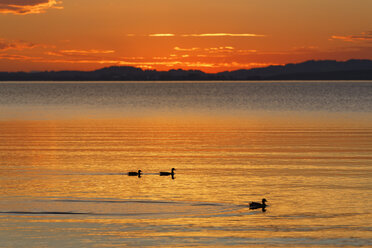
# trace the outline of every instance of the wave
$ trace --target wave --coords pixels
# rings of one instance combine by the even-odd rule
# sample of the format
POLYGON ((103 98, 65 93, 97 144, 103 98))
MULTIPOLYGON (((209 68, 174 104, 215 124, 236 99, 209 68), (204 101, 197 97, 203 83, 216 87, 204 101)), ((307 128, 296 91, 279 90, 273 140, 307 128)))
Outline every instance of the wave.
POLYGON ((10 210, 0 206, 0 214, 15 215, 69 215, 92 216, 111 216, 132 217, 160 218, 165 217, 169 218, 188 217, 200 217, 204 218, 213 216, 214 217, 232 216, 244 214, 244 208, 248 210, 247 206, 207 202, 168 201, 154 200, 131 199, 127 200, 115 199, 41 199, 21 204, 18 200, 18 204, 9 204, 17 207, 10 210))

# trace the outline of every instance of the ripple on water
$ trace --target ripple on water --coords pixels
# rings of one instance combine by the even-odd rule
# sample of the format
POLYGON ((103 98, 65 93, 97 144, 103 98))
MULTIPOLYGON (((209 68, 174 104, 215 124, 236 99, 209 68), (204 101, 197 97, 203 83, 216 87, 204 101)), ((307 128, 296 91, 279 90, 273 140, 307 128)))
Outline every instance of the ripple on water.
POLYGON ((19 215, 70 215, 101 216, 115 216, 123 218, 171 218, 194 217, 202 217, 234 215, 244 207, 239 205, 217 203, 174 201, 162 201, 134 199, 127 200, 115 199, 73 199, 52 199, 24 200, 23 204, 19 204, 19 199, 14 200, 10 199, 0 202, 0 214, 19 215))

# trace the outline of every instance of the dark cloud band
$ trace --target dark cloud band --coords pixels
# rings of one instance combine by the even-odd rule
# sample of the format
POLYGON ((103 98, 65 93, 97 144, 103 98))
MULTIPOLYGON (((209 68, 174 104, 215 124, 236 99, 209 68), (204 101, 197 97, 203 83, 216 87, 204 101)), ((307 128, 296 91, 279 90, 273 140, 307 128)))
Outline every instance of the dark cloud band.
POLYGON ((14 14, 18 15, 33 14, 42 13, 46 11, 47 9, 52 8, 63 8, 59 5, 63 2, 56 0, 0 0, 0 13, 5 14, 14 14))

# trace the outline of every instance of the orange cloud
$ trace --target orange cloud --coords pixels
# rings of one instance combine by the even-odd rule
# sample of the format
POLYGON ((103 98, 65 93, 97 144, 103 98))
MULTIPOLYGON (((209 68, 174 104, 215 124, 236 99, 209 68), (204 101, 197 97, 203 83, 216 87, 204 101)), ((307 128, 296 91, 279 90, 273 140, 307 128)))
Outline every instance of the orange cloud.
POLYGON ((174 34, 167 33, 165 34, 150 34, 149 37, 172 37, 176 35, 174 34))
POLYGON ((60 9, 63 7, 56 5, 60 5, 63 1, 53 0, 0 0, 0 13, 6 14, 9 13, 19 15, 33 14, 44 13, 47 9, 51 8, 55 8, 60 9))
POLYGON ((0 54, 0 59, 13 60, 18 60, 23 61, 28 60, 32 60, 41 59, 38 57, 33 57, 21 55, 2 54, 0 54))
POLYGON ((79 54, 83 55, 90 54, 110 54, 116 52, 113 50, 100 50, 92 49, 90 50, 60 50, 61 53, 68 54, 79 54))
POLYGON ((204 50, 208 52, 209 53, 229 53, 236 52, 234 47, 229 46, 225 46, 223 47, 219 47, 205 48, 204 50))
POLYGON ((197 47, 189 48, 181 48, 176 46, 175 48, 174 46, 174 50, 179 51, 196 51, 201 49, 197 47))
POLYGON ((331 39, 329 40, 342 40, 347 42, 364 41, 372 41, 372 31, 368 31, 370 32, 364 32, 358 35, 340 36, 331 36, 331 39))
MULTIPOLYGON (((75 49, 68 49, 70 50, 64 49, 66 50, 51 51, 47 51, 43 53, 46 55, 56 57, 68 57, 68 59, 74 59, 87 61, 88 60, 97 60, 97 59, 101 60, 103 55, 109 55, 115 53, 115 50, 109 50, 91 49, 87 50, 75 49)), ((102 60, 106 60, 106 57, 105 59, 102 60)), ((111 60, 111 58, 108 59, 111 60)))
POLYGON ((4 39, 0 39, 0 51, 11 50, 19 50, 30 49, 34 48, 38 46, 37 44, 29 43, 31 42, 19 41, 8 41, 4 39))
POLYGON ((186 37, 264 37, 265 35, 256 34, 248 33, 232 34, 234 33, 205 33, 201 34, 184 34, 181 36, 186 37))
POLYGON ((181 48, 177 46, 173 48, 175 49, 173 50, 180 51, 203 51, 201 50, 208 51, 231 51, 235 49, 234 47, 230 46, 217 47, 207 48, 202 49, 198 47, 186 48, 181 48))
POLYGON ((215 69, 224 70, 227 68, 236 69, 258 67, 262 67, 270 65, 273 65, 273 63, 245 63, 233 61, 231 62, 214 62, 192 61, 183 61, 181 60, 190 56, 181 56, 180 60, 174 60, 171 58, 164 57, 160 58, 154 57, 153 59, 145 60, 142 57, 138 58, 138 61, 128 61, 131 59, 137 59, 135 58, 128 58, 128 60, 120 59, 96 58, 92 59, 86 58, 50 58, 34 57, 18 55, 0 54, 0 59, 13 60, 25 61, 29 61, 39 63, 45 63, 82 64, 112 65, 132 66, 145 69, 167 69, 176 68, 207 69, 217 70, 215 69))
MULTIPOLYGON (((185 48, 181 48, 177 46, 173 48, 175 49, 174 50, 181 53, 185 52, 189 52, 190 53, 188 57, 192 57, 193 56, 197 57, 214 58, 226 58, 230 57, 246 55, 256 54, 259 52, 256 50, 237 50, 235 47, 231 46, 223 46, 217 47, 201 48, 197 47, 185 48)), ((185 58, 183 54, 178 56, 185 58)), ((173 55, 176 56, 178 55, 173 55)))
POLYGON ((156 62, 152 61, 148 62, 136 62, 120 61, 119 64, 122 65, 126 65, 139 67, 143 68, 144 67, 149 68, 153 68, 153 66, 157 66, 176 67, 174 66, 181 67, 213 67, 214 64, 212 63, 192 62, 172 61, 160 61, 156 62))
MULTIPOLYGON (((232 34, 234 33, 212 33, 192 34, 182 34, 178 35, 169 33, 159 33, 155 34, 150 34, 146 36, 153 37, 173 37, 177 36, 186 37, 265 37, 265 35, 256 34, 248 33, 232 34)), ((136 35, 130 34, 126 35, 129 36, 134 36, 136 35)))

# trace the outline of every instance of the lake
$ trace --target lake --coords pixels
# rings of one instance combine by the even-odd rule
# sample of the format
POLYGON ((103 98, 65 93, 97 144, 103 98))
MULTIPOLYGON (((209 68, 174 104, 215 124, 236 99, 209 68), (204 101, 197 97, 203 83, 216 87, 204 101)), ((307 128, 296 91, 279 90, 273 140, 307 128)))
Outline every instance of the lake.
POLYGON ((372 82, 345 81, 339 82, 282 82, 0 82, 0 247, 344 247, 370 247, 372 242, 372 82), (263 197, 268 200, 266 209, 249 209, 249 202, 260 202, 263 197), (172 167, 176 169, 174 176, 159 176, 159 171, 170 171, 172 167), (128 176, 127 172, 140 170, 144 173, 141 177, 128 176))

